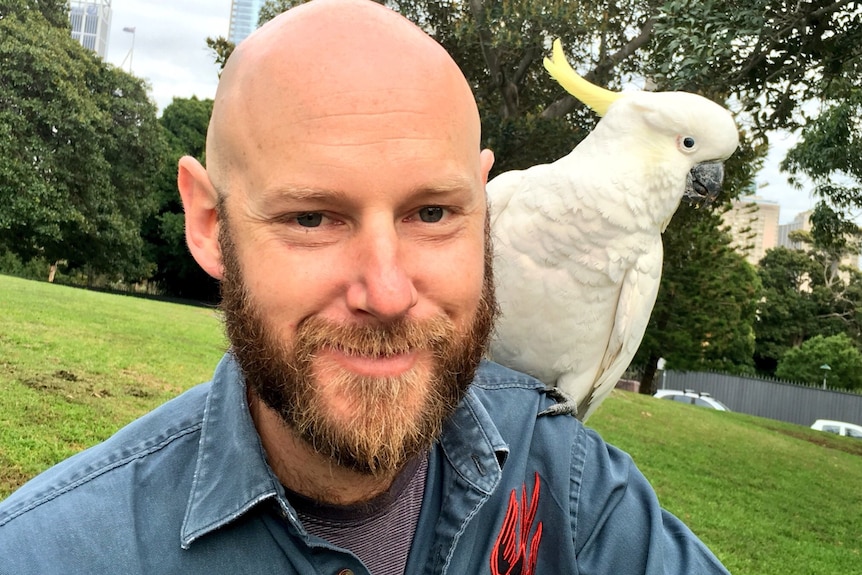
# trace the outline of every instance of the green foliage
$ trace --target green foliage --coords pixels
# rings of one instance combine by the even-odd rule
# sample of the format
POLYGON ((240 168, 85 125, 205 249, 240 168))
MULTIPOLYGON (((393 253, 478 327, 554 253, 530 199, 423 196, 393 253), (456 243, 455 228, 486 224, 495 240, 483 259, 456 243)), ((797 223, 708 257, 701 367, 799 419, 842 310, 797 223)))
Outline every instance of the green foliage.
POLYGON ((38 256, 52 262, 65 259, 70 267, 130 279, 146 277, 150 269, 142 254, 143 243, 139 232, 142 219, 156 207, 151 195, 153 180, 163 160, 164 144, 156 121, 155 106, 148 99, 144 82, 108 65, 70 38, 68 29, 52 26, 39 12, 30 10, 22 18, 13 14, 0 20, 0 200, 5 208, 0 214, 0 245, 25 260, 38 256))
POLYGON ((811 232, 796 232, 794 236, 803 246, 798 251, 781 247, 769 250, 757 267, 763 286, 763 296, 758 306, 757 339, 755 358, 758 371, 768 374, 774 373, 779 361, 785 353, 817 335, 826 336, 845 334, 858 342, 862 333, 862 277, 857 269, 841 263, 858 252, 859 228, 846 220, 821 201, 811 217, 813 227, 811 232))
POLYGON ((834 81, 858 81, 858 63, 862 48, 862 14, 851 4, 843 1, 790 3, 771 0, 755 0, 744 3, 728 0, 666 0, 657 15, 655 27, 655 40, 648 66, 658 84, 688 91, 706 89, 713 93, 733 94, 759 137, 772 128, 794 129, 804 121, 805 114, 800 103, 824 98, 834 81))
POLYGON ((758 321, 756 325, 756 346, 755 357, 758 370, 764 373, 773 373, 778 361, 787 350, 799 345, 817 331, 818 306, 810 291, 811 278, 817 275, 814 261, 804 252, 780 247, 768 251, 758 265, 758 272, 762 285, 762 298, 758 308, 758 321))
POLYGON ((855 83, 850 79, 833 82, 822 110, 818 116, 809 120, 802 130, 800 140, 788 153, 782 164, 782 168, 790 173, 797 187, 801 187, 800 176, 807 176, 814 184, 814 193, 828 203, 832 211, 828 220, 813 224, 822 235, 831 235, 833 242, 840 242, 855 235, 855 245, 852 249, 858 250, 859 230, 852 221, 862 204, 862 119, 862 92, 858 76, 855 83))
POLYGON ((226 38, 222 36, 216 37, 207 37, 206 42, 208 48, 213 52, 214 62, 219 66, 220 74, 226 64, 228 59, 235 48, 235 45, 226 38))
POLYGON ((832 336, 826 337, 818 335, 806 341, 799 346, 788 351, 781 357, 776 370, 776 376, 788 380, 805 382, 811 384, 820 384, 824 379, 824 370, 820 367, 827 364, 830 368, 826 374, 827 386, 848 389, 862 389, 862 353, 845 333, 832 336))
POLYGON ((216 303, 218 296, 218 284, 198 266, 186 246, 183 209, 177 189, 177 163, 180 157, 190 155, 204 162, 207 127, 213 104, 213 100, 192 98, 175 98, 164 110, 159 120, 170 150, 167 160, 163 164, 156 190, 158 205, 157 211, 143 221, 142 234, 147 244, 146 252, 149 259, 155 263, 156 269, 152 277, 165 294, 176 297, 216 303))
POLYGON ((33 280, 43 280, 48 276, 50 264, 42 258, 35 258, 28 261, 23 261, 15 254, 5 249, 0 248, 0 274, 10 275, 33 280))
POLYGON ((759 297, 760 283, 753 267, 730 246, 730 237, 720 229, 720 217, 682 205, 673 218, 678 233, 665 236, 665 258, 659 295, 643 341, 632 364, 644 372, 640 388, 645 394, 651 391, 656 362, 660 356, 666 360, 668 369, 687 370, 719 370, 745 374, 753 370, 754 330, 756 303, 759 297))
POLYGON ((37 13, 49 23, 53 27, 70 29, 70 25, 67 4, 66 0, 0 0, 0 20, 13 14, 21 19, 26 19, 30 14, 37 13))

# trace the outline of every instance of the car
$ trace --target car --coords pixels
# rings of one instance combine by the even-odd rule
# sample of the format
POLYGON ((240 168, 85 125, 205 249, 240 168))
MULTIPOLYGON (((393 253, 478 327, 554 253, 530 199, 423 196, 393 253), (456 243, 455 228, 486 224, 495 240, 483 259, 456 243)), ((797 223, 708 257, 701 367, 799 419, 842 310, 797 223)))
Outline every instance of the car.
POLYGON ((862 426, 846 422, 822 419, 817 419, 811 426, 812 429, 839 435, 862 439, 862 426))
POLYGON ((657 398, 675 401, 682 403, 694 405, 722 411, 731 411, 727 406, 707 393, 688 389, 682 390, 663 389, 657 391, 653 396, 657 398))

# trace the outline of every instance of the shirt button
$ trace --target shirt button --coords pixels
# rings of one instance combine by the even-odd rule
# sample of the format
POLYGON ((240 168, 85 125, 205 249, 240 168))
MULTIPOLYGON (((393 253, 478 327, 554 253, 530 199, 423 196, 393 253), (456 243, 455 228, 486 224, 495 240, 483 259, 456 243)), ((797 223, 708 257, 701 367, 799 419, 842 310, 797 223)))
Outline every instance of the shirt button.
POLYGON ((354 575, 353 571, 350 569, 344 569, 340 571, 339 571, 338 575, 354 575))

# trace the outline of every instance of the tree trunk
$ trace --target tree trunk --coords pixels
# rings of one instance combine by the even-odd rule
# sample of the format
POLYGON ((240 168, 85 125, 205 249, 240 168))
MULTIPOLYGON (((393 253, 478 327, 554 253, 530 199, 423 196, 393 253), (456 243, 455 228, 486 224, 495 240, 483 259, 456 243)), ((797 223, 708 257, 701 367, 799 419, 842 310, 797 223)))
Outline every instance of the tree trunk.
POLYGON ((50 265, 48 277, 48 281, 49 283, 53 283, 54 281, 58 266, 59 261, 56 261, 50 265))
POLYGON ((639 393, 649 395, 655 394, 655 378, 657 371, 658 358, 655 354, 651 354, 645 367, 641 381, 639 393))

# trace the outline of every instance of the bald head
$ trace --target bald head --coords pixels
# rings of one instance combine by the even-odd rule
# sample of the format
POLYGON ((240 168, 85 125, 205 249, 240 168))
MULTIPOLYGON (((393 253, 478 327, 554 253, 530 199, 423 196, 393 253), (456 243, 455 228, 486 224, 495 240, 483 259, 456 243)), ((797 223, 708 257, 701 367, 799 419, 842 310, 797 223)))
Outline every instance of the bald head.
POLYGON ((233 176, 245 170, 250 157, 265 149, 279 149, 285 154, 291 154, 291 138, 319 140, 323 144, 342 146, 363 145, 377 138, 422 138, 430 117, 449 131, 454 145, 466 144, 478 155, 480 138, 479 117, 470 88, 456 64, 441 46, 411 22, 389 9, 368 0, 315 0, 292 9, 266 24, 237 47, 224 69, 217 92, 207 140, 208 173, 216 189, 224 195, 239 184, 233 176), (374 129, 381 118, 393 118, 400 134, 374 129), (325 129, 334 118, 342 118, 338 131, 325 129))

